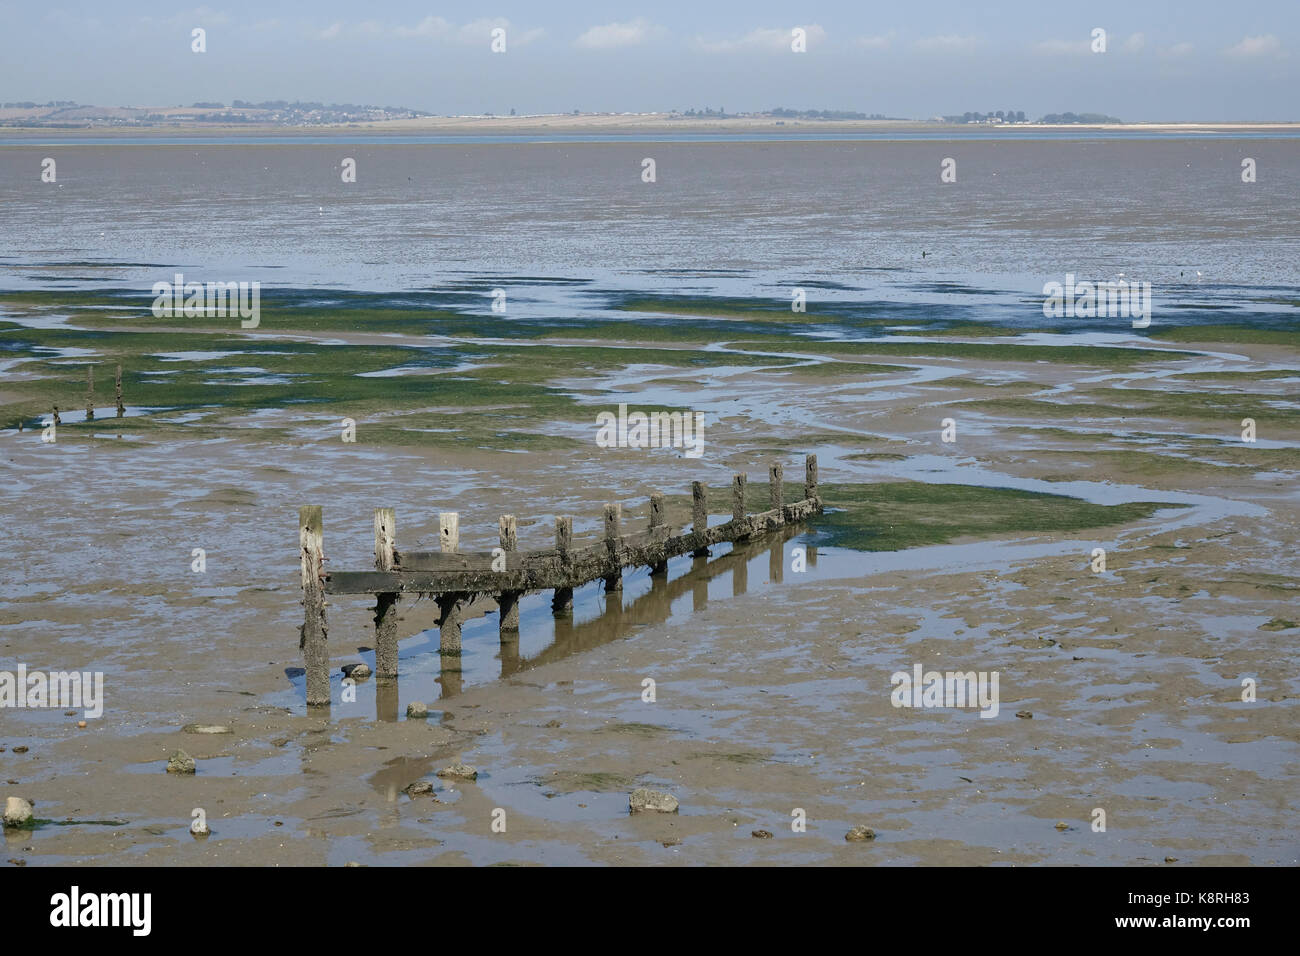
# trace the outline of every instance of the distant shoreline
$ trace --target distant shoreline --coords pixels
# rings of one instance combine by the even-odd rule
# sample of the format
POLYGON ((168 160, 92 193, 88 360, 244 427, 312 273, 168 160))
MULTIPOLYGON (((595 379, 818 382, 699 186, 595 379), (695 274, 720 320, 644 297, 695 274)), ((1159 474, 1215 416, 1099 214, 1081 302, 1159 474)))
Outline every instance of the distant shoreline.
POLYGON ((742 117, 723 119, 695 119, 667 114, 583 115, 554 115, 518 117, 438 117, 306 126, 250 123, 59 127, 41 126, 0 126, 0 138, 31 139, 95 138, 107 141, 129 138, 268 136, 304 139, 323 135, 461 136, 466 135, 624 135, 629 137, 661 135, 794 134, 802 138, 811 134, 976 133, 1014 138, 1041 132, 1111 132, 1136 133, 1187 132, 1222 133, 1300 131, 1300 122, 1177 122, 1105 124, 976 124, 889 120, 825 120, 742 117))

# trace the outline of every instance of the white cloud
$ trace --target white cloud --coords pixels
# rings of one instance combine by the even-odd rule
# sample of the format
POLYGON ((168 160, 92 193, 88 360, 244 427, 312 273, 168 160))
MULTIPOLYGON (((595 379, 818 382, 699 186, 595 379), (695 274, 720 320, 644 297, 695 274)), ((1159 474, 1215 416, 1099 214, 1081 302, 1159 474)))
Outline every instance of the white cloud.
POLYGON ((1131 35, 1126 39, 1123 45, 1124 52, 1135 53, 1139 52, 1145 47, 1145 36, 1140 32, 1131 35))
POLYGON ((967 52, 974 49, 980 42, 979 38, 974 36, 945 35, 920 38, 915 45, 918 50, 929 52, 967 52))
MULTIPOLYGON (((711 53, 750 50, 758 50, 770 52, 791 52, 792 28, 760 28, 734 40, 708 41, 698 37, 695 44, 703 50, 711 53)), ((818 24, 802 26, 805 32, 809 49, 826 38, 826 31, 818 24)))
POLYGON ((575 45, 589 49, 611 49, 642 44, 661 30, 643 18, 638 18, 631 21, 621 23, 615 22, 591 27, 575 40, 575 45))
POLYGON ((336 37, 340 34, 343 25, 339 22, 335 22, 331 26, 320 32, 320 37, 324 39, 332 39, 336 37))
POLYGON ((1240 42, 1224 51, 1230 56, 1245 57, 1252 57, 1274 55, 1281 53, 1281 45, 1277 37, 1271 34, 1243 38, 1240 42))
POLYGON ((440 37, 446 35, 451 29, 451 25, 445 18, 430 15, 413 27, 398 26, 395 31, 398 36, 440 37))

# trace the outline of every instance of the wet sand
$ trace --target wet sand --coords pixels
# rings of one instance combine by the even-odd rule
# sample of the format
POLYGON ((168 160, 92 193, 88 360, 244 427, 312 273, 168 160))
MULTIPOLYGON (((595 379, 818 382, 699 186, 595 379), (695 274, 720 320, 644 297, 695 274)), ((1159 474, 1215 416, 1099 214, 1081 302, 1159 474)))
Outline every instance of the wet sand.
MULTIPOLYGON (((34 669, 104 670, 107 708, 83 730, 60 710, 0 712, 0 792, 34 799, 38 819, 84 822, 5 833, 4 858, 33 865, 95 863, 188 865, 589 863, 760 864, 1297 864, 1300 830, 1295 823, 1300 682, 1293 667, 1300 569, 1296 469, 1248 466, 1250 452, 1297 447, 1300 429, 1260 413, 1261 444, 1242 446, 1235 418, 1198 422, 1146 412, 1121 424, 1088 411, 1087 390, 1170 386, 1146 369, 1107 373, 1056 364, 898 360, 923 372, 847 383, 797 371, 774 376, 717 376, 698 368, 556 380, 649 402, 676 391, 706 405, 724 393, 734 402, 702 461, 629 450, 504 452, 370 447, 316 439, 301 419, 293 441, 249 441, 236 432, 205 441, 68 441, 45 447, 32 432, 0 436, 5 571, 0 584, 0 654, 34 669), (759 480, 770 457, 784 456, 789 477, 806 450, 819 454, 823 482, 913 480, 1018 486, 1104 501, 1149 500, 1187 504, 1129 525, 1074 534, 1015 535, 873 554, 819 546, 807 572, 792 571, 793 548, 817 545, 811 532, 711 559, 719 573, 677 558, 658 594, 643 572, 628 577, 620 611, 591 585, 578 594, 574 628, 555 630, 545 594, 525 599, 519 645, 500 645, 493 613, 467 622, 461 672, 442 668, 431 601, 405 602, 398 687, 362 682, 356 702, 307 713, 299 669, 296 508, 322 504, 330 569, 370 567, 373 507, 396 508, 399 547, 433 546, 439 510, 459 510, 463 549, 492 547, 499 513, 519 515, 521 547, 546 547, 553 513, 575 515, 575 534, 593 534, 605 500, 641 507, 652 490, 680 493, 697 477, 720 489, 738 469, 759 480), (893 708, 889 675, 918 663, 931 669, 1000 672, 1001 711, 893 708), (1056 419, 991 411, 981 405, 1017 376, 1079 402, 1056 419), (669 791, 682 802, 679 814, 628 814, 628 793, 638 785, 669 791), (164 774, 166 757, 182 747, 199 763, 194 778, 164 774), (448 781, 433 774, 458 760, 479 768, 477 782, 448 781), (198 841, 187 832, 195 807, 205 811, 213 835, 198 841), (940 442, 939 420, 953 414, 961 425, 957 443, 940 442), (193 723, 231 725, 228 736, 182 732, 193 723), (867 844, 843 840, 857 823, 877 831, 867 844), (1107 549, 1107 573, 1089 571, 1092 548, 1107 549), (429 720, 403 718, 411 701, 428 702, 429 720), (206 549, 207 573, 191 572, 191 548, 206 549), (1257 701, 1241 701, 1243 677, 1258 680, 1257 701), (402 793, 422 779, 435 784, 434 796, 402 793), (807 832, 791 831, 795 809, 806 811, 807 832), (643 679, 655 680, 657 701, 642 701, 643 679), (1091 829, 1095 807, 1106 811, 1106 832, 1091 829), (505 810, 506 832, 492 830, 496 809, 505 810)), ((371 609, 363 599, 334 598, 328 611, 336 693, 342 664, 373 659, 371 609)), ((1218 344, 1232 368, 1295 367, 1295 349, 1218 344)), ((1293 403, 1294 380, 1250 385, 1293 403)), ((1161 375, 1206 364, 1190 360, 1160 366, 1161 375)))

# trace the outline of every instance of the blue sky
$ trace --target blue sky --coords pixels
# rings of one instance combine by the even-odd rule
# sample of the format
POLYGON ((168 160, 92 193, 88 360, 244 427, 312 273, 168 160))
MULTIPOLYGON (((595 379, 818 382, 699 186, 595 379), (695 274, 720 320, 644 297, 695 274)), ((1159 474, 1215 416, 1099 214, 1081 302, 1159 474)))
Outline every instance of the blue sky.
POLYGON ((1019 109, 1033 117, 1064 110, 1102 112, 1130 120, 1300 120, 1300 3, 1290 0, 1239 3, 1205 0, 1065 3, 1005 1, 992 10, 956 0, 806 3, 748 2, 442 3, 319 0, 310 4, 233 1, 198 7, 133 0, 75 3, 0 2, 0 100, 72 100, 100 105, 187 105, 196 101, 295 99, 401 105, 447 114, 492 112, 645 111, 712 107, 737 112, 775 107, 844 109, 914 118, 953 113, 1019 109), (807 53, 792 53, 789 40, 794 26, 806 30, 807 53), (190 52, 190 30, 207 30, 207 53, 190 52), (1107 31, 1107 52, 1091 53, 1091 32, 1099 26, 1107 31), (505 28, 506 52, 490 51, 492 28, 505 28))

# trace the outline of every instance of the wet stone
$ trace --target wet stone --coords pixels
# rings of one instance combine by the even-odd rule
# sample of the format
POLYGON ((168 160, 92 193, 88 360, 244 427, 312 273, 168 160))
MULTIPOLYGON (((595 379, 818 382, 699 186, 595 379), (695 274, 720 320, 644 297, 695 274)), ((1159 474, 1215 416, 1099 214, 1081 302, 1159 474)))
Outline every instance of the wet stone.
POLYGON ((675 797, 667 793, 646 788, 638 788, 631 793, 629 800, 629 809, 631 813, 644 812, 653 812, 674 813, 678 812, 679 804, 675 797))
POLYGON ((864 842, 874 840, 876 835, 874 830, 864 825, 856 825, 847 832, 844 839, 848 842, 864 842))
POLYGON ((344 665, 341 669, 345 676, 350 678, 355 681, 362 681, 368 679, 371 675, 371 670, 368 665, 363 662, 348 665, 344 665))
POLYGON ((416 719, 423 719, 428 717, 429 713, 427 705, 421 702, 415 702, 408 705, 406 712, 407 718, 416 719))
POLYGON ((165 772, 173 774, 185 774, 192 775, 196 773, 196 763, 194 759, 182 750, 178 750, 168 759, 165 772))
POLYGON ((479 771, 474 766, 461 763, 457 763, 437 771, 437 776, 444 778, 453 778, 469 780, 476 780, 479 771))

